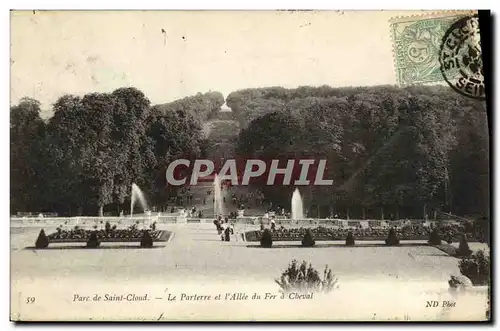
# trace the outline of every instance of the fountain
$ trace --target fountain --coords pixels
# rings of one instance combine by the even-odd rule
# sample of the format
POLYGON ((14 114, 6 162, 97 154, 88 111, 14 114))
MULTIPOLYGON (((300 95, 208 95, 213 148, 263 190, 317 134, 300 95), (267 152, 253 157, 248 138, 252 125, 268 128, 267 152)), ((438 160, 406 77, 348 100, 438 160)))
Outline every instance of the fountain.
POLYGON ((291 204, 291 215, 293 220, 297 220, 304 219, 303 208, 303 204, 301 196, 299 191, 297 187, 292 195, 291 204))
POLYGON ((220 214, 222 215, 224 214, 222 200, 223 200, 222 195, 221 188, 221 184, 218 175, 216 174, 214 178, 213 186, 214 198, 214 217, 218 217, 216 216, 220 214))
POLYGON ((142 208, 145 213, 148 209, 147 204, 143 193, 138 186, 134 183, 132 184, 131 195, 131 202, 130 217, 132 217, 134 208, 134 203, 135 205, 136 200, 138 200, 142 208))

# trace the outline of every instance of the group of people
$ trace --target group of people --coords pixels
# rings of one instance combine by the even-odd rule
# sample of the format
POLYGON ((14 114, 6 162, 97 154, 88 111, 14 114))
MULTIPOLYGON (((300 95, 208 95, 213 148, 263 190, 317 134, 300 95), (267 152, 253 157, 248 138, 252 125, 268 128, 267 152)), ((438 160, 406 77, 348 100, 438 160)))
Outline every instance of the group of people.
POLYGON ((284 209, 286 208, 284 208, 279 205, 274 206, 271 201, 271 204, 270 202, 269 206, 267 209, 267 213, 274 213, 274 214, 279 216, 283 216, 287 218, 290 218, 291 214, 284 209))
POLYGON ((230 222, 228 217, 223 218, 222 220, 222 215, 218 215, 217 219, 214 220, 214 225, 215 225, 219 235, 221 236, 221 240, 224 241, 230 241, 230 237, 234 234, 234 223, 230 222))
POLYGON ((197 211, 197 209, 194 205, 190 210, 187 211, 187 217, 195 217, 202 218, 203 216, 203 214, 201 210, 197 211))
POLYGON ((249 209, 255 207, 261 207, 264 202, 264 195, 260 192, 253 192, 243 193, 237 194, 238 193, 233 191, 231 194, 231 204, 238 206, 238 209, 249 209))

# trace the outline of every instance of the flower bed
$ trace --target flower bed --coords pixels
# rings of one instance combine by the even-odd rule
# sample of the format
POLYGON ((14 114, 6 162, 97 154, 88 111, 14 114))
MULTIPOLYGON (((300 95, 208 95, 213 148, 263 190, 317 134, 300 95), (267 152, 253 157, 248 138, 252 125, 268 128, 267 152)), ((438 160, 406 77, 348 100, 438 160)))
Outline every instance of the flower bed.
MULTIPOLYGON (((324 241, 345 240, 349 231, 352 232, 355 240, 375 241, 385 240, 389 233, 390 228, 372 228, 364 229, 332 228, 320 226, 311 229, 315 241, 324 241)), ((414 227, 396 228, 396 236, 402 240, 428 240, 432 229, 423 226, 414 227)), ((301 241, 306 233, 308 228, 286 228, 282 227, 271 231, 273 241, 301 241)), ((245 241, 260 241, 262 234, 262 230, 256 230, 245 232, 245 241)), ((441 230, 446 233, 446 237, 451 237, 454 241, 458 241, 462 228, 452 229, 448 227, 441 230)))
MULTIPOLYGON (((140 242, 146 230, 148 232, 152 239, 157 242, 168 241, 168 240, 172 232, 161 230, 149 230, 127 229, 116 229, 108 231, 102 230, 97 230, 97 237, 100 242, 140 242)), ((87 242, 92 232, 96 231, 96 230, 76 229, 71 230, 60 230, 47 236, 50 243, 68 243, 87 242)))

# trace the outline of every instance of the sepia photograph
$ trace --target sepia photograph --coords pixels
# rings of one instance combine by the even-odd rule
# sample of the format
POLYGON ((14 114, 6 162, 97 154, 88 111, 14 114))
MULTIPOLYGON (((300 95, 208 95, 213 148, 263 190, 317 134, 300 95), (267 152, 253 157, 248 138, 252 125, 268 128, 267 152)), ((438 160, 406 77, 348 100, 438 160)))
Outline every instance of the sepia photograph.
POLYGON ((352 10, 194 11, 14 10, 10 11, 10 319, 15 322, 66 321, 128 322, 147 321, 280 321, 378 322, 382 321, 487 322, 491 320, 491 172, 490 165, 491 123, 487 72, 483 54, 489 11, 463 10, 430 11, 352 10))

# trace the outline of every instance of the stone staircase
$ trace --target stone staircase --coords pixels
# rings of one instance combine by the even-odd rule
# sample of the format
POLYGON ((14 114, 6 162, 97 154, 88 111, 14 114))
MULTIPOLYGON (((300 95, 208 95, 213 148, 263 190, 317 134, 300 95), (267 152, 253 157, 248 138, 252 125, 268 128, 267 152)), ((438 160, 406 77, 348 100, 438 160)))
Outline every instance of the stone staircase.
MULTIPOLYGON (((209 151, 208 159, 215 160, 233 158, 235 153, 234 148, 240 129, 240 124, 234 115, 231 111, 225 110, 213 115, 204 125, 205 136, 209 139, 211 147, 209 151)), ((187 208, 196 207, 196 210, 202 212, 203 217, 214 217, 213 188, 213 182, 198 182, 198 185, 190 186, 189 188, 193 197, 193 202, 187 208), (208 191, 212 191, 210 195, 206 195, 208 191)), ((232 212, 237 212, 238 206, 232 203, 232 195, 233 191, 237 196, 248 194, 253 191, 250 187, 246 187, 234 186, 230 190, 222 189, 222 195, 225 200, 222 204, 226 215, 232 212)), ((245 216, 251 216, 261 215, 265 212, 263 208, 259 208, 253 206, 245 210, 245 216)))
MULTIPOLYGON (((189 208, 196 207, 196 210, 202 212, 203 217, 214 217, 214 204, 213 183, 209 182, 201 183, 195 186, 190 186, 190 190, 193 196, 193 203, 187 207, 189 208), (206 195, 208 191, 211 191, 210 195, 206 195)), ((223 200, 222 204, 223 206, 224 214, 228 214, 231 212, 237 212, 238 206, 232 202, 232 193, 235 193, 237 197, 254 191, 248 187, 236 187, 236 186, 229 189, 225 188, 221 192, 223 200)), ((264 208, 258 207, 253 205, 245 209, 245 216, 254 216, 261 215, 265 212, 264 208)))

